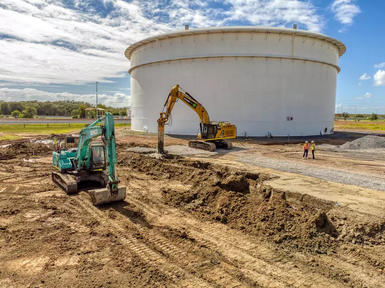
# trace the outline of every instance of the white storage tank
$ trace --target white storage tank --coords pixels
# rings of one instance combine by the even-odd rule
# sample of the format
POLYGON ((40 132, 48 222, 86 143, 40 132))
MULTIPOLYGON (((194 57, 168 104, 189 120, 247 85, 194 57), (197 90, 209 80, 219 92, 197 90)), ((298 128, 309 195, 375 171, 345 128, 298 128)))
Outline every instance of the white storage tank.
MULTIPOLYGON (((344 44, 332 38, 316 33, 294 29, 254 27, 218 27, 214 28, 184 30, 148 38, 133 44, 124 53, 131 63, 129 72, 131 76, 131 108, 132 130, 156 132, 158 118, 168 94, 173 85, 178 84, 206 107, 212 121, 230 121, 237 126, 239 136, 299 136, 329 134, 333 132, 337 75, 339 71, 338 61, 346 49, 344 44)), ((199 118, 190 108, 180 101, 174 107, 170 124, 166 128, 166 133, 193 135, 199 133, 199 118)))

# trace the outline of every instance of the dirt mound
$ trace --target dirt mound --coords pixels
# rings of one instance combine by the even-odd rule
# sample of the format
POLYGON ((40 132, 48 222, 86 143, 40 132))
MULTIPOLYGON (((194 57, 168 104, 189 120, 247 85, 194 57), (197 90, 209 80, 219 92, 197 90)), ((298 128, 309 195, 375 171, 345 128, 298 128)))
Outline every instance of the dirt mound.
POLYGON ((346 142, 345 144, 339 146, 339 148, 344 149, 378 149, 385 148, 385 137, 377 136, 373 135, 369 135, 361 138, 359 138, 350 142, 346 142))
MULTIPOLYGON (((181 207, 207 219, 213 219, 229 225, 233 228, 242 230, 249 234, 266 237, 278 244, 282 243, 286 246, 311 252, 324 253, 335 246, 334 238, 338 236, 336 229, 329 219, 324 209, 309 209, 305 204, 296 206, 288 201, 285 192, 277 191, 263 185, 256 187, 256 183, 251 183, 247 190, 246 185, 242 185, 233 187, 225 185, 220 181, 215 184, 194 186, 189 190, 182 193, 168 189, 163 191, 165 202, 174 206, 181 207), (249 187, 251 191, 247 193, 249 187)), ((234 178, 239 179, 243 177, 232 175, 224 179, 225 183, 234 178)))
POLYGON ((19 156, 34 156, 47 154, 52 151, 53 151, 53 145, 49 144, 40 143, 22 142, 15 142, 4 148, 0 149, 0 160, 3 160, 15 158, 19 156))
POLYGON ((328 209, 332 207, 334 203, 326 203, 310 196, 303 197, 294 193, 286 193, 282 191, 277 191, 268 186, 264 185, 264 181, 269 176, 260 174, 240 171, 203 162, 183 159, 156 159, 135 153, 129 153, 119 160, 119 165, 125 165, 158 179, 166 178, 180 181, 186 185, 186 190, 177 190, 168 187, 163 189, 162 196, 166 204, 187 210, 201 218, 218 221, 250 234, 268 238, 278 244, 298 249, 319 253, 325 253, 335 246, 338 232, 327 216, 328 209))
POLYGON ((342 227, 341 232, 338 238, 346 242, 350 242, 354 244, 359 244, 374 245, 385 244, 385 220, 378 220, 375 222, 360 222, 352 221, 352 223, 347 223, 342 227))
POLYGON ((245 176, 246 175, 236 175, 232 174, 224 179, 224 180, 218 183, 218 186, 226 190, 238 192, 248 194, 246 193, 250 193, 250 184, 245 176))

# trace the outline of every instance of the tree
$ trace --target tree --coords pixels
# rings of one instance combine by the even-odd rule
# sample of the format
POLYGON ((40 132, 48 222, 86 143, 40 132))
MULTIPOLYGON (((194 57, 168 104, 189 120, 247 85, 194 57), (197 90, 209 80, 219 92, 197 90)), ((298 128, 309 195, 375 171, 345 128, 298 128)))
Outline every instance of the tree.
POLYGON ((86 118, 86 111, 87 105, 82 104, 80 105, 79 106, 78 110, 79 112, 79 118, 86 118))
POLYGON ((37 113, 37 112, 36 108, 32 106, 28 106, 25 110, 22 111, 23 115, 23 118, 33 118, 37 113))
POLYGON ((11 112, 11 116, 15 118, 21 118, 22 114, 19 110, 15 110, 11 112))
POLYGON ((20 102, 11 102, 10 101, 9 106, 10 111, 12 111, 16 110, 21 111, 25 109, 24 105, 20 102))
POLYGON ((10 115, 10 108, 7 102, 4 102, 0 104, 0 113, 4 115, 10 115))
POLYGON ((120 109, 119 115, 122 116, 127 116, 127 110, 123 109, 121 111, 120 109))
POLYGON ((348 114, 350 113, 344 112, 343 111, 342 116, 344 119, 345 120, 347 120, 347 117, 348 119, 350 115, 348 114))
POLYGON ((79 118, 79 110, 77 109, 73 109, 75 110, 72 110, 71 114, 72 118, 76 119, 79 118))
POLYGON ((378 120, 378 115, 374 113, 372 113, 369 118, 369 120, 378 120))
POLYGON ((365 118, 365 116, 361 114, 356 114, 355 116, 355 120, 359 122, 361 120, 365 118))

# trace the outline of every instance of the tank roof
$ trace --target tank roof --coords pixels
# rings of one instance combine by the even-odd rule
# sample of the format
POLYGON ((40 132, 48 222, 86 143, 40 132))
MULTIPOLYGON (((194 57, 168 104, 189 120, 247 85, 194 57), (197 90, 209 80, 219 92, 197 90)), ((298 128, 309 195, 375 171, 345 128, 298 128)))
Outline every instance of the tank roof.
POLYGON ((125 55, 129 60, 134 50, 143 45, 160 40, 180 37, 194 35, 204 34, 227 33, 232 33, 236 32, 243 33, 261 33, 284 34, 303 36, 323 40, 332 44, 336 46, 339 52, 339 56, 342 56, 346 51, 346 46, 341 42, 335 39, 325 35, 318 33, 303 30, 279 27, 270 27, 248 26, 226 26, 222 27, 198 28, 197 29, 181 30, 149 37, 142 40, 134 43, 128 47, 125 51, 125 55))

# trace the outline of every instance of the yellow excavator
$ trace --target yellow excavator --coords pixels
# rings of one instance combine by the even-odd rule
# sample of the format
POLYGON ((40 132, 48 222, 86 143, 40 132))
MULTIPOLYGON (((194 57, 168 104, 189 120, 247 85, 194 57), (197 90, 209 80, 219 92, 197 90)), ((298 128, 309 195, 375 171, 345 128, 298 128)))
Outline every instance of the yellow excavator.
POLYGON ((158 120, 158 153, 164 154, 164 128, 168 121, 175 104, 179 99, 198 114, 200 121, 200 132, 197 137, 197 140, 193 140, 189 141, 189 147, 201 149, 209 151, 215 151, 216 148, 232 149, 232 143, 225 140, 236 138, 236 126, 228 122, 211 122, 207 111, 196 99, 187 92, 182 89, 179 85, 175 85, 171 90, 164 105, 163 110, 160 114, 160 118, 158 120))

